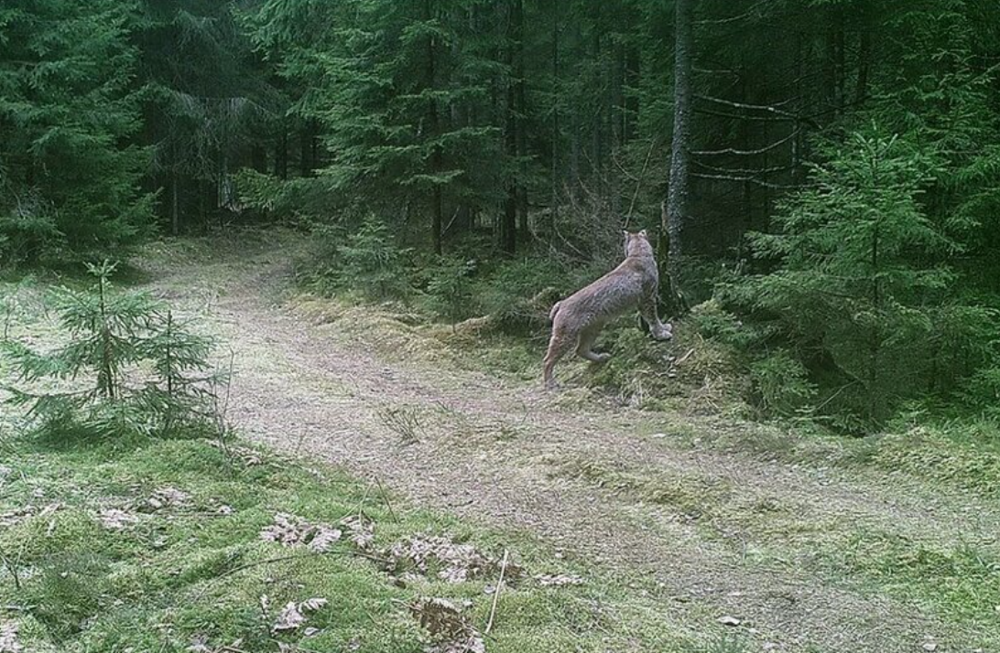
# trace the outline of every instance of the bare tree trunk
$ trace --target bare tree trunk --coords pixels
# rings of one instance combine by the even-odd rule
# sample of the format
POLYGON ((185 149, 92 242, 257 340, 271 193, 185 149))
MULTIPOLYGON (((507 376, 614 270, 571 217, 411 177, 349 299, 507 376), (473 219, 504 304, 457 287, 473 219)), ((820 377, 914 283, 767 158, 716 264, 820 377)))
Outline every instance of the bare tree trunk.
POLYGON ((555 2, 552 6, 553 13, 551 43, 552 81, 551 91, 553 98, 552 123, 551 182, 551 195, 548 233, 550 238, 554 235, 558 218, 559 202, 559 179, 560 175, 559 162, 560 120, 558 104, 559 74, 559 34, 560 24, 559 3, 555 2))
POLYGON ((527 191, 524 181, 524 161, 527 154, 525 126, 526 104, 524 51, 524 5, 523 0, 514 0, 513 7, 514 73, 515 111, 514 122, 519 175, 516 186, 516 197, 519 228, 522 239, 529 240, 530 232, 528 224, 528 206, 527 191))
MULTIPOLYGON (((513 178, 508 181, 508 190, 500 225, 500 243, 504 252, 511 253, 516 252, 519 193, 518 188, 519 164, 515 164, 513 172, 513 178)), ((518 147, 516 105, 516 81, 509 77, 506 84, 506 104, 504 108, 505 122, 505 150, 508 157, 517 161, 518 147)), ((506 4, 505 53, 505 62, 510 70, 515 74, 516 8, 519 0, 511 0, 506 4)))
POLYGON ((288 173, 288 140, 287 127, 282 120, 280 131, 280 135, 275 147, 275 175, 282 179, 287 179, 288 173))
POLYGON ((855 103, 860 104, 866 99, 868 91, 868 83, 871 54, 871 34, 863 27, 860 36, 858 73, 855 97, 855 103))
MULTIPOLYGON (((432 240, 434 253, 438 255, 442 254, 442 225, 443 221, 442 192, 440 183, 435 182, 432 195, 432 240)), ((426 69, 428 89, 435 89, 436 44, 434 36, 429 36, 427 40, 427 58, 426 69)), ((432 96, 429 107, 429 126, 431 138, 437 139, 440 135, 437 102, 432 96)), ((435 144, 431 156, 431 166, 432 174, 436 175, 442 170, 442 155, 440 145, 435 144)), ((424 4, 425 20, 430 21, 432 17, 431 0, 425 0, 424 4)))
POLYGON ((179 235, 179 186, 178 176, 176 170, 171 170, 171 233, 175 236, 179 235))
POLYGON ((662 217, 664 223, 662 227, 669 236, 669 256, 667 267, 673 294, 679 294, 679 283, 682 258, 682 244, 683 228, 689 217, 689 156, 692 121, 692 101, 691 78, 692 74, 693 4, 695 0, 676 0, 675 38, 674 120, 667 210, 662 217))

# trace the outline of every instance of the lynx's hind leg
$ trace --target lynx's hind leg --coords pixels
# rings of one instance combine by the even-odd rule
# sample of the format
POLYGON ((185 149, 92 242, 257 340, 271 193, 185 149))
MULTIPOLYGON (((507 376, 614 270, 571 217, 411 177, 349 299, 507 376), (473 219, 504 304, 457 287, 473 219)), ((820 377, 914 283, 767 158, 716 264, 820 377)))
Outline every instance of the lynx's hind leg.
POLYGON ((575 339, 575 334, 571 334, 560 324, 554 324, 547 352, 543 362, 543 376, 546 389, 554 389, 556 385, 553 373, 553 369, 555 365, 570 349, 575 339))
POLYGON ((599 332, 599 328, 584 329, 580 334, 576 351, 577 355, 586 360, 596 363, 605 363, 611 356, 606 353, 596 353, 591 350, 599 332))

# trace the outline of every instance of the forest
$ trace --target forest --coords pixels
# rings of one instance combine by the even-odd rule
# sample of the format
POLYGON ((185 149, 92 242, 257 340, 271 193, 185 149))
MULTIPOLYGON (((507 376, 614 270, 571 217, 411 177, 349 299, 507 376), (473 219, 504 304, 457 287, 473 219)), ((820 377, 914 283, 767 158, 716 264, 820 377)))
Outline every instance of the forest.
POLYGON ((981 651, 1000 643, 996 492, 1000 492, 1000 4, 987 0, 3 0, 0 4, 0 547, 0 651, 420 651, 649 650, 739 653, 752 650, 981 651), (596 343, 610 360, 564 362, 560 391, 542 389, 542 364, 553 305, 621 263, 623 233, 647 231, 657 259, 659 315, 673 325, 673 341, 658 342, 648 322, 630 314, 608 325, 596 343), (630 579, 646 556, 670 574, 637 591, 630 579), (286 455, 325 461, 333 471, 282 470, 286 455), (563 559, 564 540, 586 540, 593 527, 603 541, 563 559), (786 613, 776 595, 809 586, 786 613), (277 556, 261 542, 307 550, 300 556, 277 556), (199 526, 208 512, 237 526, 199 526), (174 543, 194 542, 171 568, 174 543), (296 581, 317 597, 292 596, 296 581))
POLYGON ((1000 144, 998 137, 1000 38, 996 8, 986 0, 683 2, 384 1, 154 2, 7 1, 2 11, 0 251, 7 266, 87 262, 160 234, 199 233, 228 226, 279 222, 314 231, 319 246, 312 275, 324 283, 354 285, 376 298, 426 296, 438 318, 454 321, 515 307, 548 286, 564 293, 615 260, 621 228, 645 227, 657 233, 668 316, 715 297, 712 330, 726 332, 755 377, 757 403, 784 412, 810 407, 848 431, 865 432, 914 402, 990 407, 1000 389, 1000 370, 995 365, 1000 144))

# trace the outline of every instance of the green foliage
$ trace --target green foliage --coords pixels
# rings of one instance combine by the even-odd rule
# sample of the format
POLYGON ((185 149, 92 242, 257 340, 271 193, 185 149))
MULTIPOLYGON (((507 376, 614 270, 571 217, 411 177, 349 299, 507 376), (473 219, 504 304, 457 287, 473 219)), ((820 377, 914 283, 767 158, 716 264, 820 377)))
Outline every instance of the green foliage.
POLYGON ((495 327, 504 332, 523 334, 543 328, 547 321, 550 307, 573 285, 568 271, 554 259, 537 256, 531 256, 503 262, 485 274, 477 281, 475 293, 478 307, 477 314, 491 316, 495 327))
POLYGON ((354 0, 336 3, 299 5, 273 0, 243 14, 243 23, 260 49, 276 59, 281 77, 303 91, 293 110, 297 116, 322 124, 330 160, 313 185, 326 196, 350 196, 352 202, 377 212, 381 217, 398 219, 402 204, 428 216, 444 203, 462 202, 475 209, 500 199, 496 181, 503 172, 504 157, 495 125, 491 125, 488 85, 498 71, 485 58, 484 44, 470 33, 464 14, 483 4, 476 0, 466 1, 452 7, 434 0, 424 3, 401 3, 382 0, 354 0), (447 119, 449 110, 461 120, 447 119), (316 25, 328 25, 330 29, 317 30, 316 25))
POLYGON ((428 269, 428 280, 426 289, 427 303, 432 312, 440 318, 450 322, 455 322, 470 316, 474 303, 474 298, 472 277, 476 270, 476 260, 465 260, 455 257, 441 258, 438 264, 428 269))
MULTIPOLYGON (((958 275, 947 259, 963 249, 943 225, 928 214, 922 198, 940 163, 917 144, 898 137, 885 137, 877 130, 856 134, 845 144, 824 144, 826 163, 813 167, 812 186, 787 198, 777 219, 777 233, 751 235, 754 256, 777 265, 772 273, 746 277, 723 288, 722 298, 742 308, 753 320, 763 324, 837 394, 828 393, 828 405, 867 424, 883 422, 904 399, 936 389, 934 384, 958 356, 973 361, 984 358, 992 312, 982 307, 963 303, 955 294, 958 275)), ((951 379, 966 370, 953 370, 951 379)))
POLYGON ((322 290, 346 290, 355 291, 372 300, 405 299, 413 293, 408 266, 411 250, 398 246, 396 237, 384 223, 370 216, 363 220, 358 228, 352 231, 336 226, 318 226, 314 232, 316 239, 312 262, 304 275, 308 282, 322 290))
POLYGON ((66 262, 68 258, 79 259, 135 242, 149 227, 153 197, 140 191, 139 181, 148 160, 145 149, 129 143, 141 126, 134 84, 137 50, 129 40, 129 23, 137 4, 132 1, 104 0, 82 3, 59 0, 12 0, 0 9, 3 54, 0 58, 0 136, 5 145, 0 153, 0 260, 66 262))
POLYGON ((777 350, 753 362, 750 367, 750 378, 755 399, 755 403, 765 415, 790 416, 809 404, 816 394, 817 389, 808 377, 808 371, 799 360, 792 357, 787 351, 777 350))
POLYGON ((23 387, 8 387, 10 404, 25 407, 42 432, 57 436, 76 429, 107 436, 129 433, 163 434, 205 423, 212 415, 214 397, 212 384, 221 378, 210 372, 209 356, 213 341, 187 331, 166 308, 144 293, 114 291, 109 280, 115 267, 107 262, 89 269, 98 281, 90 291, 60 290, 55 297, 56 310, 68 343, 51 352, 38 352, 19 342, 4 342, 4 352, 10 360, 23 387), (48 387, 51 383, 62 384, 57 390, 48 387))

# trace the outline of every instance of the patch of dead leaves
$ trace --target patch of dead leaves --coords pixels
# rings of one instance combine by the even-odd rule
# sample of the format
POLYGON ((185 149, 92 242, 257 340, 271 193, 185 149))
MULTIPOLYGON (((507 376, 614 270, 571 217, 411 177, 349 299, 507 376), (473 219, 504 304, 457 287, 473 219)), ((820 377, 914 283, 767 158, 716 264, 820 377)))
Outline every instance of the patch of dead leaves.
POLYGON ((249 447, 228 445, 215 440, 206 440, 205 442, 209 445, 219 449, 228 457, 232 459, 237 459, 246 467, 258 466, 263 464, 263 459, 260 453, 249 447))
POLYGON ((155 511, 167 507, 182 507, 188 505, 192 496, 184 491, 169 486, 154 491, 152 495, 146 499, 144 507, 149 511, 155 511))
POLYGON ((308 618, 307 613, 315 612, 327 604, 327 600, 323 598, 311 598, 298 603, 293 601, 287 603, 280 613, 275 623, 273 624, 271 629, 273 633, 278 633, 296 630, 305 624, 308 618))
POLYGON ((120 509, 112 508, 100 509, 97 514, 98 519, 105 528, 112 530, 125 530, 138 522, 138 516, 120 509))
POLYGON ((8 528, 16 525, 31 517, 37 515, 42 518, 50 516, 64 506, 59 502, 54 502, 45 506, 40 510, 30 506, 9 511, 0 514, 0 527, 8 528))
POLYGON ((190 653, 230 653, 242 650, 243 638, 238 638, 229 644, 216 647, 209 645, 209 640, 208 635, 200 634, 192 638, 192 642, 185 650, 190 653))
POLYGON ((286 513, 276 513, 272 524, 262 529, 260 536, 262 540, 275 542, 287 547, 304 546, 317 553, 328 551, 333 544, 341 539, 343 532, 339 529, 324 523, 312 523, 308 521, 286 513))
POLYGON ((4 621, 0 623, 0 653, 21 653, 24 649, 18 638, 19 632, 19 625, 13 621, 4 621))
POLYGON ((539 585, 551 587, 572 586, 582 585, 584 581, 582 577, 568 574, 541 574, 534 576, 534 579, 539 585))
POLYGON ((431 637, 432 643, 424 649, 425 653, 485 653, 485 643, 481 634, 473 627, 460 608, 450 601, 441 598, 425 597, 409 605, 411 613, 431 637))
POLYGON ((357 547, 362 550, 366 551, 370 549, 374 540, 374 522, 362 514, 346 516, 340 520, 339 525, 343 527, 348 533, 348 539, 357 547))
MULTIPOLYGON (((425 575, 436 572, 437 577, 451 583, 459 583, 474 579, 479 579, 498 574, 501 567, 501 560, 480 551, 470 544, 455 542, 451 536, 413 535, 397 542, 381 553, 386 561, 390 571, 398 573, 414 569, 425 575)), ((523 573, 523 569, 508 562, 504 576, 509 580, 515 579, 523 573)))

